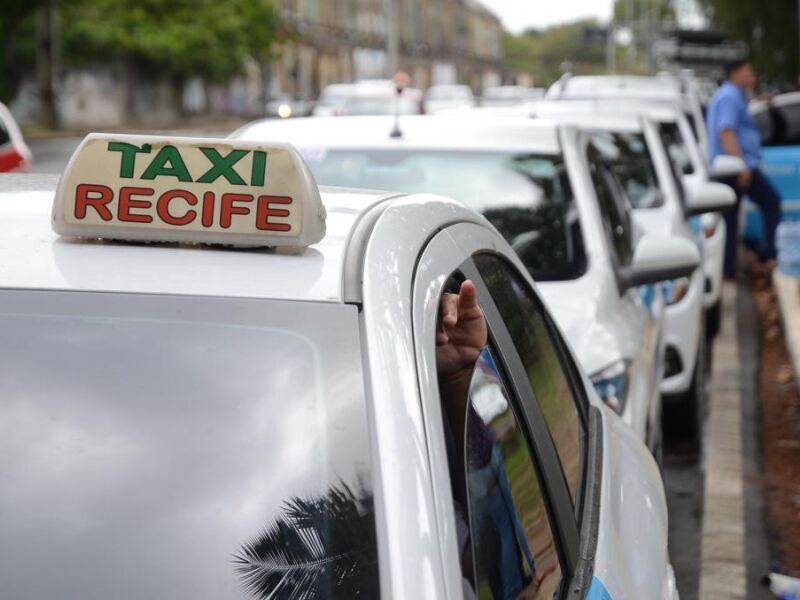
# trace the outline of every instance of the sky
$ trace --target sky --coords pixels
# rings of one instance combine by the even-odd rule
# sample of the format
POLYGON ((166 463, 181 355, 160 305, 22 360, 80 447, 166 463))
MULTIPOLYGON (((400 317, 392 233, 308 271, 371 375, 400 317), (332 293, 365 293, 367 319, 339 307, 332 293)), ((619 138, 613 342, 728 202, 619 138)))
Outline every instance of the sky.
POLYGON ((606 22, 611 16, 613 0, 481 0, 484 5, 498 15, 508 30, 514 33, 519 33, 528 28, 542 28, 552 25, 572 21, 586 17, 594 17, 606 22))

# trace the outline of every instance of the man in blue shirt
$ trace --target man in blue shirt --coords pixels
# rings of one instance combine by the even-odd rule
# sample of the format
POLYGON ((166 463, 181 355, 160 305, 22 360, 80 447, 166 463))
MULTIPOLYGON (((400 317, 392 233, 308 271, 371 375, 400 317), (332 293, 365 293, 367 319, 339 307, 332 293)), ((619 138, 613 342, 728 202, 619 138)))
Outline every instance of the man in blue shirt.
POLYGON ((766 246, 760 258, 771 268, 774 264, 776 255, 775 232, 781 218, 780 196, 761 171, 761 140, 760 133, 748 110, 747 92, 755 88, 756 76, 749 61, 736 61, 726 67, 726 80, 714 95, 709 104, 707 116, 707 122, 711 162, 719 155, 725 154, 738 156, 744 159, 747 169, 736 179, 727 182, 737 193, 737 205, 725 214, 727 233, 724 266, 725 277, 733 278, 736 274, 736 258, 738 235, 738 216, 741 197, 745 194, 761 209, 764 222, 766 246))

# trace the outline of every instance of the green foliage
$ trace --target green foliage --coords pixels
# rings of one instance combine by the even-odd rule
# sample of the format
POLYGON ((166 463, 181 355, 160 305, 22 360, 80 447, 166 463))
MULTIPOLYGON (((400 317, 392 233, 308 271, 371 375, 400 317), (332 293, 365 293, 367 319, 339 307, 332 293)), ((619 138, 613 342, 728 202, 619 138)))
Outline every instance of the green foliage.
POLYGON ((0 74, 0 101, 8 101, 14 93, 22 75, 33 68, 35 63, 35 48, 36 34, 34 17, 38 8, 46 3, 46 0, 4 0, 0 9, 0 74))
POLYGON ((537 86, 548 85, 561 76, 560 65, 566 61, 571 62, 573 71, 579 73, 596 73, 603 72, 605 68, 605 47, 585 43, 584 33, 588 27, 596 27, 597 23, 592 20, 583 20, 538 31, 529 31, 521 35, 504 34, 505 61, 512 68, 531 73, 534 77, 537 86))
POLYGON ((656 22, 671 21, 675 21, 675 12, 670 2, 663 0, 616 0, 614 7, 614 18, 618 21, 645 21, 650 17, 656 22))
POLYGON ((114 57, 130 59, 161 72, 180 77, 194 75, 204 76, 212 80, 224 80, 241 69, 242 61, 246 56, 265 58, 282 36, 278 14, 269 0, 139 0, 135 2, 121 2, 117 0, 69 0, 61 5, 62 36, 65 61, 93 61, 114 57))
POLYGON ((798 0, 778 0, 738 2, 727 0, 699 0, 713 24, 734 39, 746 42, 750 46, 752 60, 756 69, 768 79, 774 82, 788 82, 793 84, 797 79, 800 66, 798 59, 798 0))

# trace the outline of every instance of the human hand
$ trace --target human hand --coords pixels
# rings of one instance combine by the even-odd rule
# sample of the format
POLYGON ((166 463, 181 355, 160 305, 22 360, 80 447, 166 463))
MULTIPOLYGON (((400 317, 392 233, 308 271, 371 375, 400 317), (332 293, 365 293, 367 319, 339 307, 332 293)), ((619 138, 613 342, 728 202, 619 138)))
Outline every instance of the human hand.
POLYGON ((487 341, 487 327, 484 315, 478 303, 476 286, 469 280, 465 280, 461 285, 459 294, 446 293, 442 297, 439 308, 436 337, 436 346, 437 368, 440 377, 450 378, 464 373, 470 376, 477 360, 487 341))
POLYGON ((753 176, 752 171, 748 168, 743 171, 739 176, 738 180, 738 184, 741 189, 747 189, 752 181, 753 176))

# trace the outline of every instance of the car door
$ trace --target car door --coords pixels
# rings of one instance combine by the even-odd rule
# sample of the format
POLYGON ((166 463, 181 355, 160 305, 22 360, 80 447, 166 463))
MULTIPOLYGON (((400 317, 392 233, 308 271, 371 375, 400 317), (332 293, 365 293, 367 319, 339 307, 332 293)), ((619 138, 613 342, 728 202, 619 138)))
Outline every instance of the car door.
POLYGON ((551 598, 583 597, 592 583, 591 550, 597 539, 596 521, 599 448, 599 420, 586 399, 583 376, 575 366, 567 346, 532 287, 528 275, 510 249, 490 229, 462 223, 443 231, 431 241, 419 264, 414 293, 414 322, 421 394, 437 510, 437 519, 450 597, 500 597, 551 598), (465 409, 463 399, 442 395, 436 375, 435 343, 437 308, 442 294, 455 290, 464 278, 474 281, 489 331, 489 340, 477 361, 465 409), (454 425, 453 410, 465 410, 464 430, 454 425))
MULTIPOLYGON (((620 327, 628 333, 623 337, 628 341, 630 384, 628 404, 629 414, 624 415, 625 420, 653 450, 659 439, 660 398, 661 350, 662 342, 660 338, 663 316, 663 304, 657 286, 641 286, 636 290, 621 290, 614 312, 621 317, 618 321, 620 327)), ((620 172, 615 172, 600 150, 605 145, 613 146, 618 143, 613 134, 597 133, 593 138, 599 141, 603 137, 603 144, 590 144, 587 149, 587 160, 598 202, 601 219, 615 269, 625 269, 631 265, 635 242, 630 205, 619 182, 620 172)))

